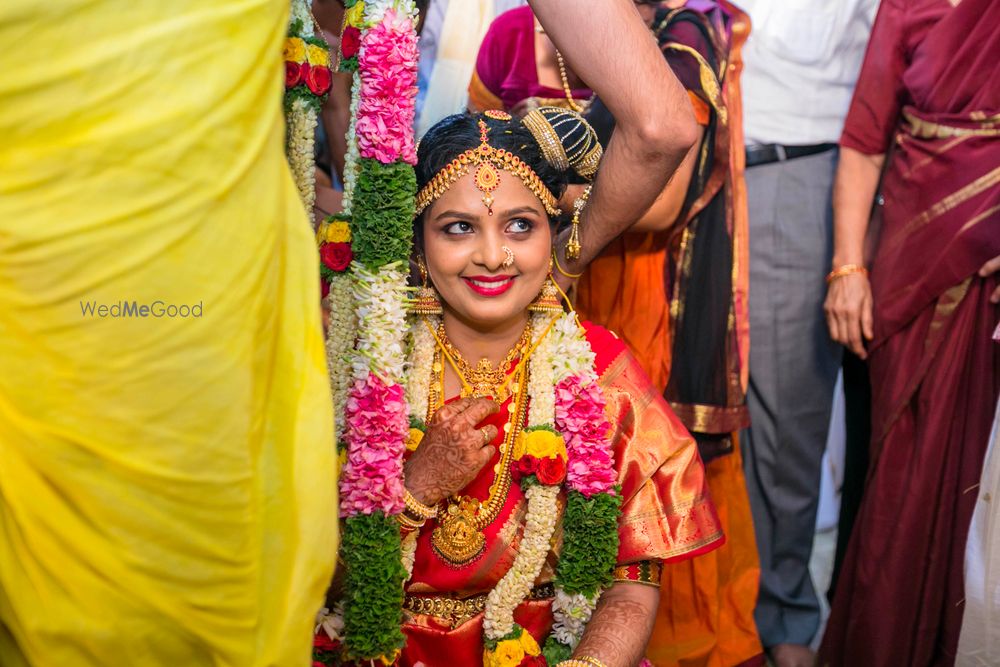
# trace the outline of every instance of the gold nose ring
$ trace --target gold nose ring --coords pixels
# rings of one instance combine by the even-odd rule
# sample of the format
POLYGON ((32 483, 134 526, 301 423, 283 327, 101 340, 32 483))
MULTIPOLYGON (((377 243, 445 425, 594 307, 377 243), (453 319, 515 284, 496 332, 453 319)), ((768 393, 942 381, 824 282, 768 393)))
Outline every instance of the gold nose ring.
POLYGON ((504 252, 506 256, 502 264, 502 268, 508 268, 513 266, 515 259, 513 251, 507 246, 502 246, 501 248, 504 252))

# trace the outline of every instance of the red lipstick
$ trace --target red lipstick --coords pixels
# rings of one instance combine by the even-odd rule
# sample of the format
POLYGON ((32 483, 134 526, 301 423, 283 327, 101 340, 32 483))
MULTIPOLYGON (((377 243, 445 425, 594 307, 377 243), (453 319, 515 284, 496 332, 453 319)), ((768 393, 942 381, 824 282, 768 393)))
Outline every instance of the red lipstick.
POLYGON ((501 275, 499 276, 462 276, 462 278, 471 289, 481 296, 488 297, 494 297, 502 295, 512 287, 516 276, 510 275, 501 275))

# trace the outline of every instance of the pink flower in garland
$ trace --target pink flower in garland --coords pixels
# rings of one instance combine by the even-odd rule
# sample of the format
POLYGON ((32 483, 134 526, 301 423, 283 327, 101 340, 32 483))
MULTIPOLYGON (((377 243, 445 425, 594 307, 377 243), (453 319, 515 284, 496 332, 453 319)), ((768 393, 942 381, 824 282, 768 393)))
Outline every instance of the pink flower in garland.
POLYGON ((348 448, 348 456, 340 481, 341 502, 340 513, 342 518, 381 511, 387 514, 396 514, 403 510, 402 458, 409 429, 409 422, 403 387, 397 384, 388 386, 373 373, 363 380, 357 380, 351 388, 345 406, 346 429, 344 435, 348 448))
POLYGON ((565 440, 569 461, 567 469, 567 485, 589 497, 595 494, 612 491, 616 479, 613 456, 608 438, 611 426, 604 413, 605 401, 602 390, 596 382, 586 381, 575 375, 564 379, 555 387, 555 410, 556 426, 565 440))
POLYGON ((417 163, 413 132, 417 73, 417 42, 412 21, 407 15, 388 9, 383 20, 364 34, 358 60, 361 87, 356 128, 359 152, 362 157, 375 159, 387 165, 400 159, 410 164, 417 163))

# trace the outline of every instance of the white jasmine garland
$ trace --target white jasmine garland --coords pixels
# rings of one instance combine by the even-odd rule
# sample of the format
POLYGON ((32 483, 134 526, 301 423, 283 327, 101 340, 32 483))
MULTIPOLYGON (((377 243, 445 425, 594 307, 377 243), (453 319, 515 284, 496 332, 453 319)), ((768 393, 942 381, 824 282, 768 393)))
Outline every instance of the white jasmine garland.
POLYGON ((348 129, 346 133, 346 147, 344 172, 343 211, 347 216, 351 215, 353 203, 353 194, 355 189, 358 173, 358 160, 360 159, 356 133, 356 121, 360 99, 361 82, 359 73, 355 72, 352 78, 352 93, 350 105, 350 119, 348 129))
POLYGON ((301 35, 308 36, 314 35, 312 19, 310 11, 311 3, 307 0, 293 0, 290 4, 290 23, 295 23, 297 20, 301 25, 301 35))
POLYGON ((318 612, 314 632, 316 634, 322 629, 332 641, 341 641, 343 638, 344 622, 343 618, 344 612, 343 602, 338 601, 332 609, 324 607, 318 612))
POLYGON ((596 376, 593 370, 596 357, 579 324, 574 313, 567 313, 560 317, 553 327, 554 349, 552 357, 554 380, 555 385, 567 378, 575 375, 594 380, 596 376))
POLYGON ((557 588, 552 606, 554 621, 552 632, 553 636, 562 644, 575 648, 582 636, 596 606, 599 594, 592 598, 588 598, 582 594, 568 594, 557 588))
POLYGON ((341 418, 352 378, 350 359, 350 354, 354 347, 356 331, 356 320, 353 306, 352 281, 350 274, 342 273, 335 276, 330 282, 330 290, 325 300, 330 313, 330 319, 326 342, 326 349, 329 374, 333 396, 334 409, 337 416, 337 438, 343 431, 345 420, 341 418))
POLYGON ((317 111, 303 99, 296 98, 292 102, 287 118, 287 152, 290 168, 301 199, 307 211, 311 211, 315 200, 315 177, 314 140, 317 123, 317 111))
POLYGON ((527 427, 534 427, 547 425, 552 426, 555 420, 553 362, 554 342, 551 329, 546 336, 546 331, 552 321, 552 314, 536 313, 531 316, 530 326, 532 343, 538 342, 533 355, 527 389, 530 401, 527 419, 527 427))
POLYGON ((407 366, 406 398, 409 405, 411 416, 421 421, 425 420, 429 409, 429 390, 432 379, 432 368, 436 342, 429 327, 436 330, 441 319, 436 316, 423 316, 415 315, 411 327, 411 349, 407 366))
POLYGON ((404 350, 405 337, 407 333, 405 299, 408 291, 407 278, 402 269, 402 263, 396 262, 382 267, 374 273, 358 261, 352 264, 354 299, 358 333, 352 365, 355 379, 365 379, 371 371, 388 384, 397 384, 403 382, 406 357, 404 350))
POLYGON ((529 593, 544 564, 549 551, 559 512, 557 499, 560 486, 539 484, 529 488, 526 493, 528 507, 523 536, 512 567, 488 595, 484 615, 484 633, 487 638, 496 640, 510 633, 514 626, 513 612, 529 593))

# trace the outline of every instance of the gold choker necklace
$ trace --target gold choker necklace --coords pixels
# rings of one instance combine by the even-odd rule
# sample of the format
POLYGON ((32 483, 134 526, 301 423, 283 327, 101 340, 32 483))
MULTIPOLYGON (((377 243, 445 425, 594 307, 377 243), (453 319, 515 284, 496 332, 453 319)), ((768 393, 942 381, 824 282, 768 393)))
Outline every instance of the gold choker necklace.
POLYGON ((530 343, 531 330, 530 325, 526 326, 520 338, 495 369, 488 358, 483 358, 473 367, 448 338, 443 323, 438 327, 437 338, 443 353, 449 358, 463 385, 460 397, 490 397, 502 404, 511 393, 511 383, 508 376, 515 361, 523 357, 530 343))

